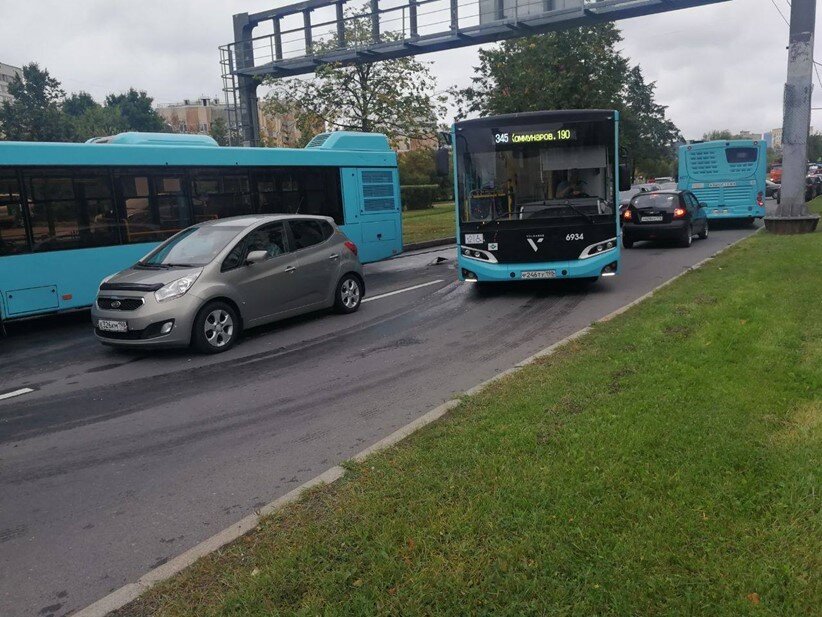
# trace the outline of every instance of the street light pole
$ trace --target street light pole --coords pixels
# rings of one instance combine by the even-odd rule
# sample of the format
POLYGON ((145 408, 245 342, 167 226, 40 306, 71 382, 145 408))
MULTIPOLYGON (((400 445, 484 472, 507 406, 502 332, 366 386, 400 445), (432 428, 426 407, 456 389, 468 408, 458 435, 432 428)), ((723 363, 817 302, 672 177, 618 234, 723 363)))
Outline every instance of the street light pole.
POLYGON ((805 204, 805 178, 807 174, 807 144, 810 125, 811 100, 813 87, 812 78, 816 0, 793 0, 791 7, 787 76, 784 92, 783 127, 783 169, 780 204, 774 217, 765 217, 766 230, 779 234, 809 233, 815 230, 819 220, 819 215, 812 215, 805 204))

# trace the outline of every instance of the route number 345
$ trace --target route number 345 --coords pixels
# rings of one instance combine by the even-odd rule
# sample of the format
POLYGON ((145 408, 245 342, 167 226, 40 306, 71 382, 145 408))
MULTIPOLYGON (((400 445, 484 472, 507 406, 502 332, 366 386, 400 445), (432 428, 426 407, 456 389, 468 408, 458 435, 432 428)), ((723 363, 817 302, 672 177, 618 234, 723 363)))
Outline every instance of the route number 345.
POLYGON ((582 233, 571 233, 566 235, 566 241, 569 241, 584 240, 584 234, 582 233))

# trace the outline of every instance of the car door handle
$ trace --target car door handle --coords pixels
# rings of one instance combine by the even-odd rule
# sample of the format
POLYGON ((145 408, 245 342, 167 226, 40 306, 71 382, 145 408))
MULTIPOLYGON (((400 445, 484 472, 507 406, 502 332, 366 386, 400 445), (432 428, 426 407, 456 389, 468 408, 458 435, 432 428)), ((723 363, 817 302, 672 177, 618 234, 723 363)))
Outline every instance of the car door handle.
POLYGON ((339 259, 340 255, 338 254, 332 254, 327 258, 330 260, 334 260, 339 259))
POLYGON ((287 273, 292 274, 295 272, 296 272, 296 268, 293 266, 288 266, 283 270, 287 273))

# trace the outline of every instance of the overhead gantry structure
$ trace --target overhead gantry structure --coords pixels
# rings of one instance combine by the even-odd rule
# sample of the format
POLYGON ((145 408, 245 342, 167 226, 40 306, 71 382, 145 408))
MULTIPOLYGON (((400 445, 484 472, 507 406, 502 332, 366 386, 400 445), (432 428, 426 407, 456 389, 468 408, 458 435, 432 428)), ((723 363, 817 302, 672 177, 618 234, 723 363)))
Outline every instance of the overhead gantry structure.
POLYGON ((351 65, 369 63, 494 42, 514 38, 718 3, 728 0, 307 0, 296 4, 252 14, 244 13, 233 15, 234 42, 220 47, 223 87, 229 111, 229 124, 236 139, 243 145, 257 145, 259 140, 257 89, 265 78, 280 78, 313 73, 320 66, 328 64, 351 65), (354 20, 367 24, 370 35, 364 42, 347 40, 348 25, 354 20), (257 28, 264 32, 254 36, 257 28))

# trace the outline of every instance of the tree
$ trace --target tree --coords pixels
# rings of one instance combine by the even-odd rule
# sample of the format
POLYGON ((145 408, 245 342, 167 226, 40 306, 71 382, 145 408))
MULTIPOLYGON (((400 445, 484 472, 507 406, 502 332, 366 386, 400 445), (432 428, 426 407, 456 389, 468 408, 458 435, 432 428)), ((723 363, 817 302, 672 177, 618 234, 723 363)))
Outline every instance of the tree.
POLYGON ((557 109, 617 109, 621 115, 621 141, 639 164, 664 159, 670 163, 675 157, 673 146, 680 136, 678 128, 665 117, 666 108, 654 101, 654 83, 646 83, 639 66, 633 67, 617 48, 622 38, 617 28, 610 23, 506 41, 494 48, 480 51, 480 65, 476 67, 471 87, 460 90, 452 89, 451 94, 455 96, 461 117, 471 113, 486 115, 557 109))
POLYGON ((77 141, 85 141, 93 137, 99 137, 118 134, 129 130, 128 122, 120 113, 118 107, 104 107, 95 103, 95 107, 89 107, 79 116, 72 119, 73 139, 77 141))
POLYGON ((64 113, 72 117, 77 118, 81 116, 88 110, 101 107, 88 92, 82 91, 78 93, 73 93, 63 101, 61 107, 64 113))
MULTIPOLYGON (((269 79, 266 83, 274 87, 265 104, 266 112, 274 114, 296 113, 298 127, 306 140, 318 126, 324 125, 334 130, 347 130, 385 133, 392 139, 432 135, 436 129, 437 115, 443 112, 444 97, 434 94, 435 79, 426 64, 410 57, 374 63, 351 66, 328 64, 318 66, 313 79, 294 78, 285 80, 269 79)), ((348 20, 344 34, 349 45, 365 44, 371 40, 370 21, 366 18, 348 20)), ((315 43, 317 51, 336 46, 336 41, 315 43)), ((386 33, 383 40, 391 40, 391 33, 386 33)))
POLYGON ((58 80, 50 76, 47 70, 42 69, 35 63, 30 63, 22 68, 22 76, 16 75, 9 84, 8 91, 14 98, 13 102, 4 101, 0 109, 0 135, 4 135, 6 139, 26 141, 58 141, 68 139, 71 133, 70 127, 60 107, 65 94, 58 80))
POLYGON ((110 94, 105 98, 105 107, 117 107, 121 116, 125 119, 129 130, 145 132, 167 132, 167 125, 152 107, 153 98, 147 96, 146 91, 140 91, 130 88, 127 92, 120 94, 110 94))
POLYGON ((817 135, 810 135, 808 139, 808 160, 811 162, 818 162, 822 161, 822 135, 815 134, 817 135))
POLYGON ((706 141, 725 141, 735 139, 739 137, 726 128, 721 130, 713 130, 708 132, 703 135, 703 139, 706 141))
POLYGON ((212 138, 221 146, 227 146, 229 142, 228 128, 226 120, 221 117, 217 117, 212 123, 209 133, 212 138))

